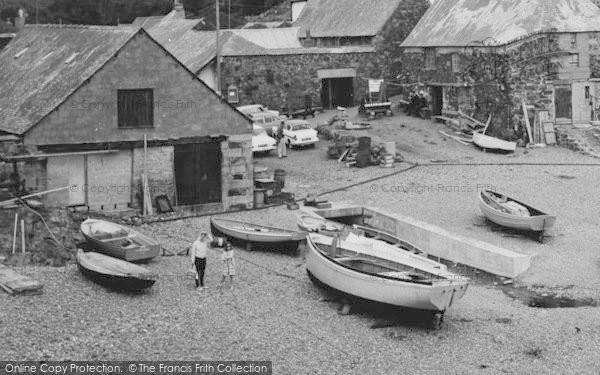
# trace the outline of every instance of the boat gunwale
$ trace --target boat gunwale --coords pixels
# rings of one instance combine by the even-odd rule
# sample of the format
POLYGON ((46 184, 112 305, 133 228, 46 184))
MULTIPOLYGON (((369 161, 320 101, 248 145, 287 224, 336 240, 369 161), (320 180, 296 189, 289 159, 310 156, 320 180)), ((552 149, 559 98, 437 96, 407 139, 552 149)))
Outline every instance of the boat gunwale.
POLYGON ((112 277, 125 278, 132 278, 149 281, 158 279, 158 275, 149 270, 125 260, 120 259, 96 252, 84 252, 83 250, 79 249, 76 257, 78 265, 89 271, 112 277), (126 267, 131 267, 135 269, 139 269, 139 272, 135 273, 124 273, 107 268, 101 265, 95 264, 93 260, 89 257, 89 253, 97 254, 103 257, 112 258, 108 260, 118 263, 126 263, 126 267))
POLYGON ((518 218, 526 220, 530 220, 534 218, 545 217, 543 216, 555 218, 555 216, 551 215, 533 207, 527 204, 517 200, 507 195, 502 195, 505 197, 509 200, 519 204, 523 206, 529 210, 530 216, 521 216, 501 211, 495 208, 487 202, 485 200, 483 196, 485 192, 490 193, 496 196, 503 194, 495 192, 491 190, 481 190, 479 196, 479 200, 487 207, 488 207, 495 212, 507 217, 514 218, 518 218))
MULTIPOLYGON (((436 275, 430 272, 427 272, 434 276, 437 276, 437 279, 430 279, 430 281, 412 280, 401 279, 396 277, 374 273, 357 269, 336 261, 335 258, 331 258, 323 252, 317 244, 315 244, 308 234, 307 239, 308 246, 313 249, 317 255, 328 261, 330 263, 348 270, 355 272, 359 274, 373 277, 383 279, 399 282, 412 284, 416 284, 434 287, 441 286, 440 284, 454 285, 455 281, 445 278, 441 275, 436 275)), ((460 284, 468 284, 468 279, 461 276, 460 284)))

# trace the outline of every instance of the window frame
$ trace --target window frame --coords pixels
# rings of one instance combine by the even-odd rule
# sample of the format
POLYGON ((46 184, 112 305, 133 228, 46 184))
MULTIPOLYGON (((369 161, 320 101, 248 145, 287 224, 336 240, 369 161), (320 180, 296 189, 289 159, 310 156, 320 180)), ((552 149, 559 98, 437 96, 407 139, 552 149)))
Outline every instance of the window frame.
POLYGON ((117 89, 117 127, 120 129, 129 129, 152 128, 154 127, 154 109, 155 105, 154 96, 154 90, 151 88, 144 88, 140 89, 117 89), (133 101, 134 108, 125 109, 121 107, 126 105, 122 96, 126 96, 127 94, 131 95, 129 102, 133 101), (149 118, 151 124, 143 124, 139 123, 131 124, 131 118, 149 118), (151 99, 149 103, 143 103, 135 101, 139 98, 141 94, 147 95, 151 99), (147 106, 146 111, 150 111, 144 115, 140 115, 139 113, 133 111, 141 110, 142 105, 147 106), (128 110, 130 112, 123 113, 128 110))

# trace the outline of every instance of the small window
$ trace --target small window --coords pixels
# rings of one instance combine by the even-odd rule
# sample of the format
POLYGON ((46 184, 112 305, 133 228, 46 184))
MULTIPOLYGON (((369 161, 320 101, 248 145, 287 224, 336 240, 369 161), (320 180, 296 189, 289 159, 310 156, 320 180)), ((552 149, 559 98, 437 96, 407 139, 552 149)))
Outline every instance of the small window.
POLYGON ((570 57, 570 62, 569 60, 570 65, 575 67, 579 67, 579 54, 571 54, 570 57))
POLYGON ((436 52, 434 48, 426 48, 425 51, 425 69, 430 70, 434 70, 436 67, 436 52))
POLYGON ((154 110, 153 93, 153 89, 136 89, 132 90, 118 90, 118 127, 122 128, 139 127, 153 127, 153 114, 154 110))
POLYGON ((451 60, 452 66, 452 72, 455 73, 459 73, 461 70, 460 62, 460 57, 457 53, 453 53, 455 54, 452 54, 452 62, 451 60))

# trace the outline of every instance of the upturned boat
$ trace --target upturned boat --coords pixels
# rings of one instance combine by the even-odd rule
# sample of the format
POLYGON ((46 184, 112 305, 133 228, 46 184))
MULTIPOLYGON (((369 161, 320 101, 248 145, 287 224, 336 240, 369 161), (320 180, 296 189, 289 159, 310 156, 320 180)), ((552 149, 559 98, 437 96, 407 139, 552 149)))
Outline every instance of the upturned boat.
POLYGON ((78 267, 85 276, 97 283, 108 287, 114 289, 129 291, 140 291, 151 287, 157 281, 158 276, 145 268, 135 264, 119 259, 95 252, 83 252, 83 250, 79 249, 76 256, 78 267))
POLYGON ((493 150, 507 152, 513 152, 516 150, 517 142, 507 141, 495 137, 489 136, 484 134, 484 130, 480 131, 474 131, 472 139, 474 144, 485 150, 493 150))
POLYGON ((144 261, 149 260, 159 255, 160 249, 160 244, 156 241, 130 228, 107 221, 94 219, 88 219, 81 223, 80 229, 88 244, 98 252, 117 258, 129 261, 144 261))

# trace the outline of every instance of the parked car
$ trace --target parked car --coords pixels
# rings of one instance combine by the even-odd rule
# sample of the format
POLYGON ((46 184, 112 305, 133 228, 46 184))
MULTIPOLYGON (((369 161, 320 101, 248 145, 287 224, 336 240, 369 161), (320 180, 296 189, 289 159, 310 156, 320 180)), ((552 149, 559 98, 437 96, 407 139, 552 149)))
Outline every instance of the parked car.
POLYGON ((276 149, 276 140, 273 138, 267 135, 266 131, 261 125, 254 124, 253 126, 252 147, 253 153, 263 152, 268 154, 272 150, 276 149))
POLYGON ((283 130, 284 140, 288 147, 309 146, 309 145, 314 146, 319 141, 317 131, 313 129, 310 123, 304 120, 298 120, 294 119, 285 121, 284 129, 283 130))
POLYGON ((271 110, 264 106, 256 104, 252 105, 240 106, 236 108, 243 113, 255 123, 261 126, 266 130, 268 135, 273 135, 272 130, 279 125, 281 120, 288 117, 281 116, 279 111, 271 110))

